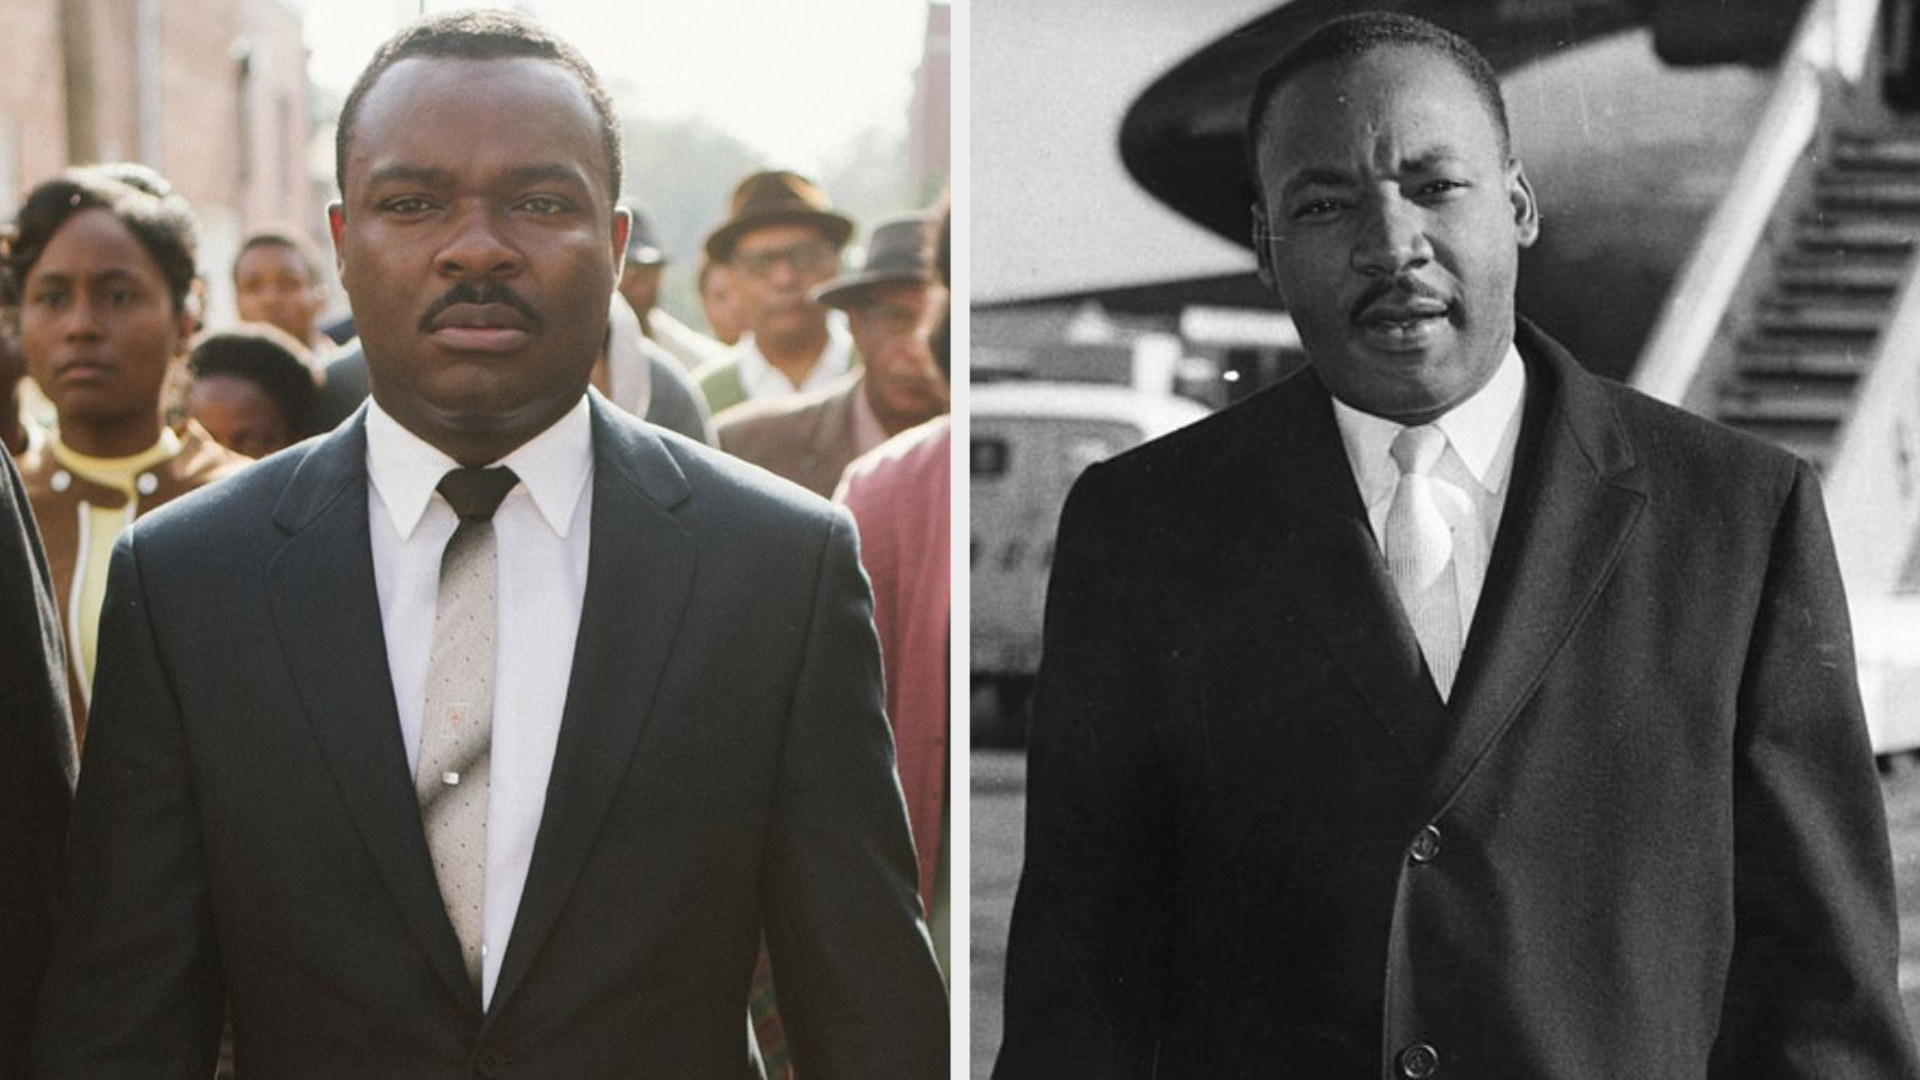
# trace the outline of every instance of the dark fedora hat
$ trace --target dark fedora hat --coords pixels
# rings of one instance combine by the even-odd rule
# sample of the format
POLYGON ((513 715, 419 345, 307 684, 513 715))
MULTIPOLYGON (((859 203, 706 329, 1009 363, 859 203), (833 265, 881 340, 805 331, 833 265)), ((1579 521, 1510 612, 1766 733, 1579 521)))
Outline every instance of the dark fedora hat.
POLYGON ((664 265, 670 261, 658 239, 649 216, 637 208, 630 209, 631 223, 624 261, 641 266, 664 265))
POLYGON ((716 261, 729 261, 739 239, 751 230, 774 225, 797 224, 818 227, 835 248, 843 246, 855 229, 852 220, 834 211, 825 193, 810 181, 788 170, 770 170, 750 174, 737 185, 731 197, 728 219, 707 237, 704 250, 716 261))
POLYGON ((911 213, 886 218, 874 228, 867 248, 864 266, 859 271, 835 278, 819 285, 809 294, 816 303, 838 308, 855 303, 862 292, 876 285, 892 283, 930 283, 933 279, 930 251, 929 214, 911 213))

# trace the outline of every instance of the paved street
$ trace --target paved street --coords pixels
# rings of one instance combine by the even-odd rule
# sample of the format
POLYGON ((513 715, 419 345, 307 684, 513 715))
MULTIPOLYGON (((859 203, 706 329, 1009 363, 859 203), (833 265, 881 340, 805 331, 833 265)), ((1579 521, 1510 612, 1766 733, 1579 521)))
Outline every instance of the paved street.
MULTIPOLYGON (((1025 775, 1024 758, 1019 752, 981 750, 972 755, 972 904, 971 937, 972 989, 971 1016, 972 1077, 981 1080, 987 1076, 999 1040, 1005 939, 1022 849, 1021 820, 1025 775)), ((1901 916, 1901 955, 1900 984, 1910 1020, 1920 1032, 1920 767, 1908 762, 1882 781, 1895 854, 1901 916)))

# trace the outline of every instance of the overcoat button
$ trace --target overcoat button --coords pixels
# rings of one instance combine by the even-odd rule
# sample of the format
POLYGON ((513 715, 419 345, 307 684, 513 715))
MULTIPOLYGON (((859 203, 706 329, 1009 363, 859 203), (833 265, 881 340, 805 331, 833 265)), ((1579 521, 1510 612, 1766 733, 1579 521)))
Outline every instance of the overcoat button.
POLYGON ((509 1062, 507 1055, 496 1047, 489 1046, 481 1049, 474 1059, 475 1073, 484 1080, 498 1080, 505 1075, 509 1062))
POLYGON ((1437 1074, 1439 1066, 1439 1054, 1431 1045, 1419 1043, 1403 1049, 1397 1058, 1400 1075, 1408 1080, 1427 1080, 1437 1074))
POLYGON ((136 489, 140 495, 151 496, 156 492, 159 486, 158 478, 152 473, 143 473, 136 480, 136 489))
POLYGON ((71 486, 73 477, 65 470, 58 470, 50 478, 50 486, 55 493, 65 493, 71 486))
POLYGON ((1414 839, 1409 850, 1410 857, 1415 863, 1422 864, 1430 863, 1440 855, 1442 848, 1442 840, 1440 831, 1436 826, 1429 824, 1421 829, 1414 839))

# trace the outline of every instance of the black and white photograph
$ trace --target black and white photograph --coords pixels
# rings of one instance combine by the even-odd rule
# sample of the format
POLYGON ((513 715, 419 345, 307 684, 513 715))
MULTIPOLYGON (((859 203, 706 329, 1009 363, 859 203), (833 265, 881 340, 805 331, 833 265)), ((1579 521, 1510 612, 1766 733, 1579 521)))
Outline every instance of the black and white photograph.
POLYGON ((1915 1077, 1920 988, 1920 288, 1910 270, 1920 232, 1920 11, 1906 0, 1422 0, 1081 4, 980 4, 972 17, 970 398, 971 1070, 976 1077, 1915 1077))

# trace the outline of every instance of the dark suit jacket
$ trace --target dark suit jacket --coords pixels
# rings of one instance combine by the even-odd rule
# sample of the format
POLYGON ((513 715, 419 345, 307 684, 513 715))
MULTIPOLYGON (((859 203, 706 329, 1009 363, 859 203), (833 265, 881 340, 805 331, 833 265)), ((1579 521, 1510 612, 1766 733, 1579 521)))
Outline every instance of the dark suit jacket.
POLYGON ((28 499, 10 456, 0 451, 0 1080, 26 1078, 36 995, 52 939, 62 853, 73 777, 74 749, 61 635, 48 564, 37 535, 28 499))
POLYGON ((114 555, 91 732, 74 809, 68 914, 45 989, 36 1045, 40 1077, 194 1078, 211 1075, 223 990, 231 999, 238 1075, 244 1078, 746 1077, 758 1075, 747 1030, 748 983, 763 930, 773 958, 793 1055, 808 1077, 944 1077, 947 1061, 945 997, 918 915, 913 858, 883 714, 870 605, 846 513, 683 439, 641 426, 595 395, 592 530, 585 607, 546 806, 491 1009, 482 1014, 436 888, 399 735, 369 549, 364 420, 298 446, 135 524, 114 555))
POLYGON ((1516 337, 1531 376, 1521 446, 1485 588, 1450 705, 1434 692, 1371 535, 1324 389, 1311 370, 1246 403, 1087 472, 1071 494, 1060 529, 1031 741, 1026 862, 1010 933, 1006 1038, 995 1077, 1392 1077, 1407 1047, 1431 1046, 1444 1079, 1911 1078, 1919 1074, 1895 988, 1897 941, 1886 829, 1855 682, 1847 615, 1815 479, 1795 458, 1586 374, 1556 345, 1525 324, 1516 337))

